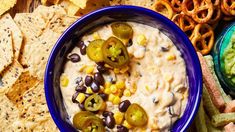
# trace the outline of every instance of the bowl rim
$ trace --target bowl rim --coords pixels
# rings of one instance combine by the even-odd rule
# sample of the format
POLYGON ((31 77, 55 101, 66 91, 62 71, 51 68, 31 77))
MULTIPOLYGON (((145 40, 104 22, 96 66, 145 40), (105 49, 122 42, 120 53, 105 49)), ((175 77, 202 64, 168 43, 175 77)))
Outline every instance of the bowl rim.
MULTIPOLYGON (((52 49, 47 63, 44 77, 45 93, 47 105, 52 118, 57 126, 61 131, 66 130, 63 125, 64 124, 62 119, 57 115, 56 116, 56 111, 53 107, 53 101, 50 99, 54 99, 49 95, 52 94, 49 90, 51 87, 49 86, 52 81, 50 78, 51 74, 50 69, 52 69, 54 59, 57 54, 54 52, 59 51, 59 47, 63 45, 64 39, 74 32, 77 26, 77 25, 81 24, 85 22, 91 17, 98 15, 100 15, 106 12, 109 12, 113 10, 123 10, 121 9, 129 10, 133 10, 137 11, 142 12, 147 15, 156 17, 161 21, 163 21, 166 25, 169 24, 169 25, 172 30, 176 30, 175 32, 179 33, 179 35, 184 41, 187 45, 188 50, 193 51, 195 51, 191 53, 191 58, 192 58, 196 59, 194 64, 195 69, 197 72, 198 81, 197 79, 196 81, 198 85, 198 88, 195 94, 195 102, 190 115, 186 122, 183 125, 180 131, 186 131, 187 129, 193 121, 196 115, 201 101, 202 93, 202 73, 201 69, 200 62, 197 55, 195 50, 190 41, 184 32, 174 23, 164 16, 156 12, 146 8, 137 6, 127 5, 120 5, 116 6, 111 6, 102 8, 94 11, 84 16, 77 20, 70 26, 66 29, 57 41, 52 49)), ((187 104, 185 108, 187 108, 188 105, 188 101, 187 104)))

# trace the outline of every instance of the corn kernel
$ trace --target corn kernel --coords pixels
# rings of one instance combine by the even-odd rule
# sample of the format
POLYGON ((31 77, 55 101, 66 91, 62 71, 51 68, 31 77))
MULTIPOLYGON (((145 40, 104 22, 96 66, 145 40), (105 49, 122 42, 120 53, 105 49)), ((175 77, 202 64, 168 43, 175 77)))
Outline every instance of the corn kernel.
POLYGON ((78 71, 81 72, 87 67, 86 65, 82 65, 79 69, 78 71))
POLYGON ((114 113, 114 118, 117 125, 120 125, 122 122, 124 118, 124 113, 117 111, 118 112, 114 113))
POLYGON ((124 120, 123 125, 124 126, 129 129, 133 128, 132 127, 126 120, 124 120))
POLYGON ((115 74, 116 74, 120 73, 120 69, 116 68, 113 68, 115 69, 113 70, 115 74))
POLYGON ((120 89, 118 89, 116 93, 113 95, 120 96, 118 97, 122 96, 123 91, 120 89))
POLYGON ((171 61, 169 60, 175 60, 176 58, 177 57, 173 54, 171 54, 167 56, 167 60, 171 61))
POLYGON ((104 89, 104 93, 107 94, 111 94, 111 90, 110 87, 108 87, 104 89))
POLYGON ((101 38, 99 34, 96 32, 93 33, 93 38, 94 40, 99 39, 101 38))
POLYGON ((145 86, 145 88, 147 91, 151 91, 150 90, 149 86, 145 86))
POLYGON ((113 101, 115 97, 115 95, 111 94, 110 94, 108 98, 108 101, 113 102, 113 101))
POLYGON ((112 83, 107 81, 106 83, 105 81, 104 87, 105 89, 110 87, 112 83))
POLYGON ((124 96, 129 97, 131 96, 131 93, 129 89, 125 89, 123 93, 124 96))
POLYGON ((145 35, 142 34, 138 36, 137 39, 137 43, 140 45, 145 46, 147 42, 147 40, 145 36, 145 35))
POLYGON ((60 79, 61 86, 63 87, 67 87, 69 83, 69 80, 67 76, 66 75, 62 75, 60 79))
POLYGON ((117 92, 117 88, 115 84, 112 84, 110 87, 110 89, 112 93, 116 93, 117 92))
POLYGON ((86 69, 86 74, 91 74, 93 72, 94 68, 94 66, 88 66, 86 69))
POLYGON ((106 103, 104 101, 101 106, 100 110, 102 110, 102 111, 106 109, 106 103))
POLYGON ((119 89, 124 89, 125 87, 125 82, 121 80, 122 81, 117 81, 116 83, 116 87, 119 89))
POLYGON ((169 74, 168 74, 164 76, 164 79, 169 82, 173 81, 173 76, 169 74))
POLYGON ((120 73, 122 73, 122 74, 128 71, 129 70, 129 66, 124 66, 126 67, 121 68, 120 73))
POLYGON ((92 87, 87 87, 86 93, 91 94, 93 93, 92 89, 90 88, 92 87))
POLYGON ((107 68, 113 69, 113 67, 111 67, 111 66, 107 64, 103 65, 107 68))
POLYGON ((79 93, 77 97, 76 96, 76 100, 80 103, 82 103, 85 99, 86 98, 84 93, 79 93))
POLYGON ((118 105, 121 101, 120 97, 119 96, 115 96, 112 102, 113 102, 114 105, 118 105))

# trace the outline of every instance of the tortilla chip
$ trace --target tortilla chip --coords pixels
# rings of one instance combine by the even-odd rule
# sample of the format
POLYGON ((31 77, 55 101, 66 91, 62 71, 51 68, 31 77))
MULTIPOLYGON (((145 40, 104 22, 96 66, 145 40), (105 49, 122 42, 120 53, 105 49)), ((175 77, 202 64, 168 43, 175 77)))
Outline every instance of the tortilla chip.
POLYGON ((19 119, 19 112, 18 110, 10 100, 4 95, 0 95, 0 123, 1 121, 0 130, 3 131, 7 131, 11 130, 13 126, 12 124, 14 121, 19 119))
POLYGON ((79 11, 80 7, 79 7, 73 3, 71 2, 70 1, 67 8, 67 12, 69 16, 73 16, 79 11))
POLYGON ((0 63, 1 61, 0 66, 0 73, 9 65, 13 62, 13 52, 12 39, 12 35, 10 30, 6 29, 0 29, 0 63))
POLYGON ((34 77, 29 74, 29 71, 23 71, 19 78, 17 80, 7 92, 6 95, 18 108, 22 108, 19 106, 23 105, 22 102, 23 94, 28 90, 37 84, 38 82, 37 78, 34 77))
POLYGON ((87 4, 88 3, 86 2, 90 0, 70 0, 70 2, 71 2, 82 9, 85 9, 87 4))
POLYGON ((110 5, 113 6, 118 5, 122 5, 123 4, 123 0, 110 0, 110 5))
POLYGON ((40 122, 48 120, 50 117, 50 116, 46 103, 46 101, 44 93, 44 87, 43 82, 40 82, 40 83, 30 89, 24 93, 22 97, 23 97, 23 104, 22 109, 20 113, 21 113, 21 118, 23 118, 25 120, 33 122, 40 122))
POLYGON ((16 4, 17 0, 0 0, 0 4, 1 2, 0 7, 0 15, 4 14, 4 13, 14 6, 16 4))
POLYGON ((19 77, 23 71, 23 68, 20 63, 16 60, 14 60, 14 62, 5 69, 1 75, 2 79, 2 84, 4 88, 8 88, 14 84, 19 77))
POLYGON ((14 57, 16 59, 18 59, 20 51, 23 38, 22 34, 19 28, 16 24, 12 18, 9 14, 6 14, 0 18, 0 27, 4 29, 9 29, 11 31, 13 40, 14 57))
POLYGON ((81 8, 76 14, 76 15, 80 16, 84 16, 83 15, 95 10, 108 6, 110 6, 109 0, 88 0, 86 4, 85 8, 81 8))

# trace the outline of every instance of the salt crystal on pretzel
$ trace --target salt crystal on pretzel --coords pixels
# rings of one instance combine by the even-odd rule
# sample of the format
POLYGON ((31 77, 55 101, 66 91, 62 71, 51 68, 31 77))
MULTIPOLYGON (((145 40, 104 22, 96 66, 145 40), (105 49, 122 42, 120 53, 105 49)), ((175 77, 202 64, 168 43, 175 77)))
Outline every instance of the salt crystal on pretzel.
POLYGON ((225 107, 224 112, 224 113, 228 113, 235 112, 235 100, 231 100, 233 101, 228 102, 225 107))
POLYGON ((210 95, 212 101, 216 107, 217 108, 221 111, 223 111, 225 104, 225 103, 220 92, 218 87, 210 70, 207 65, 206 61, 205 60, 200 52, 197 52, 201 65, 202 70, 203 78, 204 83, 210 95))
POLYGON ((224 127, 225 132, 235 132, 235 126, 233 122, 231 122, 224 127))

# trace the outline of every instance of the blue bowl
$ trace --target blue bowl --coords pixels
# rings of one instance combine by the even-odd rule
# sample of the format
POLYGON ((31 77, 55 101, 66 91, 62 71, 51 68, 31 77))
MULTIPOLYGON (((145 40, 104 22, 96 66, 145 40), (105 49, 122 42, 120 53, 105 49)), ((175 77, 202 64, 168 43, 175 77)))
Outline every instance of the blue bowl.
POLYGON ((45 92, 47 103, 50 113, 56 124, 61 131, 70 132, 76 131, 69 120, 66 110, 64 106, 60 89, 59 80, 60 74, 62 73, 65 60, 66 56, 71 50, 75 45, 75 43, 78 39, 80 37, 94 28, 98 26, 103 25, 115 21, 130 21, 145 24, 157 28, 171 39, 178 49, 181 52, 186 64, 189 86, 190 87, 189 92, 188 102, 185 111, 183 115, 172 127, 171 131, 185 131, 189 127, 195 116, 197 112, 200 102, 202 90, 202 76, 200 64, 195 50, 187 36, 175 24, 165 17, 155 12, 145 8, 133 6, 115 6, 111 7, 107 7, 93 12, 85 16, 78 20, 67 29, 59 39, 53 49, 50 55, 46 69, 45 76, 45 92))

